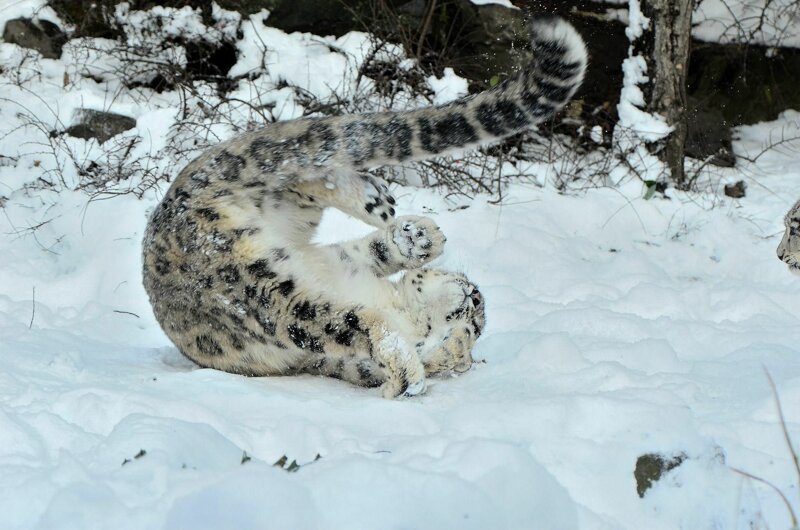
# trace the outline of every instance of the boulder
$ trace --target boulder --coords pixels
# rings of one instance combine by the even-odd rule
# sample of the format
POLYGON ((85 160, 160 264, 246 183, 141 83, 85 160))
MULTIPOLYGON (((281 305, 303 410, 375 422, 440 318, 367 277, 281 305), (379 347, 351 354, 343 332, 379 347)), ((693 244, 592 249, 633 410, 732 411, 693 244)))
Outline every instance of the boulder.
POLYGON ((666 473, 682 464, 686 460, 687 455, 683 453, 676 455, 670 456, 654 453, 648 453, 637 458, 634 474, 636 482, 637 492, 640 498, 643 498, 646 492, 652 485, 663 477, 666 473))
POLYGON ((66 129, 65 133, 76 138, 89 139, 94 138, 101 144, 111 138, 136 126, 136 120, 127 116, 118 114, 88 109, 79 109, 74 116, 72 125, 66 129))
POLYGON ((66 34, 54 23, 44 20, 35 20, 22 18, 7 21, 3 33, 3 41, 38 51, 44 58, 56 59, 60 58, 62 49, 67 40, 66 34))
POLYGON ((725 195, 732 198, 742 198, 746 196, 746 192, 747 186, 745 182, 739 179, 736 183, 725 185, 724 190, 725 195))
POLYGON ((757 123, 776 119, 781 112, 787 109, 800 109, 800 92, 797 88, 798 73, 800 69, 800 49, 782 48, 776 49, 758 45, 718 44, 695 42, 692 53, 689 74, 689 94, 703 102, 703 107, 709 109, 719 109, 729 126, 757 123))
POLYGON ((703 108, 696 99, 690 97, 690 108, 687 114, 687 136, 685 146, 685 154, 690 157, 701 160, 709 159, 710 164, 722 167, 733 167, 737 161, 732 149, 732 134, 730 126, 721 110, 713 108, 703 108))

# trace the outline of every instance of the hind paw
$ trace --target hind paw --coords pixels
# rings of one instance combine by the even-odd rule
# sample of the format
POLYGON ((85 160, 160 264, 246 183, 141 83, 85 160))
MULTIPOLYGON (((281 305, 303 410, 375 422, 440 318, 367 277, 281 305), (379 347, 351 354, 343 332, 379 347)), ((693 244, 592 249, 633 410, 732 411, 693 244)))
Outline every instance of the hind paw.
POLYGON ((364 192, 365 200, 363 209, 366 220, 375 226, 385 225, 393 220, 395 216, 395 208, 396 200, 390 193, 387 185, 382 179, 369 175, 362 176, 364 183, 364 192))

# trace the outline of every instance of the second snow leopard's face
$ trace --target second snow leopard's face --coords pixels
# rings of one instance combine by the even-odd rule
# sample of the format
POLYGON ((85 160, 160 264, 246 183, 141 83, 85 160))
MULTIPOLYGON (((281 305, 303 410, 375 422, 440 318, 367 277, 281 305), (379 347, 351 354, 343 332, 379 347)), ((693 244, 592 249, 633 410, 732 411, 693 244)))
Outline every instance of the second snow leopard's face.
POLYGON ((462 274, 445 272, 432 269, 419 269, 408 272, 401 281, 414 318, 427 329, 427 335, 416 346, 427 373, 464 372, 472 366, 472 348, 485 327, 485 306, 483 298, 477 287, 462 274))
POLYGON ((787 214, 784 220, 785 228, 785 233, 776 251, 779 259, 788 265, 790 271, 796 274, 800 274, 800 202, 799 200, 787 214))

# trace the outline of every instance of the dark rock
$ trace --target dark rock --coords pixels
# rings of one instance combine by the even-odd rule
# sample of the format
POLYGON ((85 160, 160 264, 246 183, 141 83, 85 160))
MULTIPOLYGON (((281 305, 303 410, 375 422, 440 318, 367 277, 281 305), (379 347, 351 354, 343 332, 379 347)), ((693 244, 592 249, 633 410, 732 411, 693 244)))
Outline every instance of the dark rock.
POLYGON ((409 15, 413 17, 421 19, 425 14, 427 5, 425 0, 411 0, 406 3, 399 6, 398 11, 399 13, 409 15))
POLYGON ((340 36, 354 29, 364 30, 364 25, 370 22, 358 23, 360 16, 369 21, 369 12, 376 7, 366 0, 360 0, 345 2, 338 0, 265 0, 258 3, 259 9, 266 8, 270 13, 266 24, 280 29, 288 33, 295 32, 309 32, 319 35, 329 35, 340 36))
POLYGON ((522 11, 511 9, 495 4, 489 4, 478 6, 466 1, 459 5, 467 19, 473 23, 464 37, 464 42, 450 44, 460 51, 453 67, 463 76, 477 84, 472 88, 483 89, 517 71, 532 60, 532 55, 529 49, 529 38, 526 19, 522 11))
POLYGON ((684 452, 672 457, 654 453, 641 455, 637 460, 634 472, 634 476, 636 480, 637 492, 640 498, 643 498, 647 490, 656 482, 661 479, 664 474, 682 464, 686 460, 687 456, 684 452))
POLYGON ((86 139, 95 138, 101 144, 113 137, 136 126, 136 120, 127 116, 118 114, 88 109, 79 109, 74 117, 73 124, 65 131, 68 135, 79 138, 86 139))
POLYGON ((222 42, 214 45, 200 41, 194 42, 183 42, 179 41, 186 51, 187 60, 186 71, 192 78, 217 81, 226 76, 237 60, 237 54, 235 44, 231 42, 222 42))
POLYGON ((800 109, 800 92, 797 88, 798 73, 800 69, 800 49, 780 48, 774 49, 756 45, 716 44, 695 42, 691 58, 689 77, 689 93, 702 103, 704 108, 719 109, 729 126, 754 123, 776 119, 779 113, 787 109, 800 109))
POLYGON ((719 109, 702 108, 696 98, 690 98, 691 109, 687 113, 687 123, 688 127, 685 148, 685 155, 700 160, 710 159, 711 164, 722 167, 734 167, 736 159, 732 149, 732 132, 723 114, 719 109))
MULTIPOLYGON (((60 18, 74 28, 73 37, 81 37, 116 38, 122 34, 117 26, 114 16, 115 7, 121 0, 49 0, 48 5, 53 8, 60 18)), ((137 8, 132 5, 132 9, 137 8)))
POLYGON ((46 58, 55 59, 60 58, 62 49, 67 40, 66 34, 57 26, 51 22, 44 20, 35 20, 20 18, 7 21, 3 33, 3 41, 38 51, 46 58))
POLYGON ((740 180, 734 184, 725 185, 724 190, 725 195, 732 198, 741 198, 745 197, 746 191, 746 183, 740 180))

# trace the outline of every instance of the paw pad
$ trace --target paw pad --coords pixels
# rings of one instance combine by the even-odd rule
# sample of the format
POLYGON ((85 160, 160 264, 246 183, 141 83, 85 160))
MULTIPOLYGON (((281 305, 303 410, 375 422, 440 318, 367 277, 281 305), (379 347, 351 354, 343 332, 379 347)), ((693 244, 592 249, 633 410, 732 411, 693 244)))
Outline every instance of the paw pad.
POLYGON ((409 216, 399 220, 392 234, 392 239, 398 251, 406 260, 428 261, 441 255, 446 239, 436 224, 428 218, 409 216))

